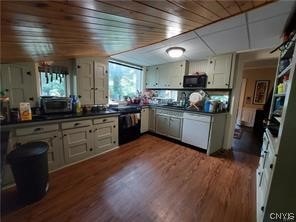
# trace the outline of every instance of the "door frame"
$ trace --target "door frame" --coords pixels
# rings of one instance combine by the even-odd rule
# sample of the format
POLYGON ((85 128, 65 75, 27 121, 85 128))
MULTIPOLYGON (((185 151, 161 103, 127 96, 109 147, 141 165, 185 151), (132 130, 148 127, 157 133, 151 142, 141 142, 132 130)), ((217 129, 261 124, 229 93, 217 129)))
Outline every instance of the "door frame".
POLYGON ((256 61, 256 60, 277 59, 279 56, 279 51, 277 51, 272 54, 270 54, 271 49, 266 49, 262 50, 251 50, 240 52, 239 51, 236 55, 234 77, 233 81, 234 80, 230 101, 231 106, 227 117, 226 125, 225 129, 229 130, 225 130, 224 137, 224 142, 223 147, 226 149, 231 149, 233 138, 234 130, 235 128, 239 105, 239 100, 241 89, 241 85, 244 67, 247 62, 256 61))

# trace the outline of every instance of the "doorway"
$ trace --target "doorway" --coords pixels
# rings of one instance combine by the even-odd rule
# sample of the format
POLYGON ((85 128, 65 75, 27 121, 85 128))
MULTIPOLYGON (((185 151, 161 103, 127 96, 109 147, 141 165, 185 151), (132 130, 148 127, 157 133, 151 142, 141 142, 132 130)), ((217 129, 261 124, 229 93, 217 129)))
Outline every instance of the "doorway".
POLYGON ((275 77, 277 62, 276 58, 263 60, 249 61, 244 64, 242 72, 242 78, 238 105, 238 109, 232 144, 232 148, 234 151, 247 153, 259 156, 260 154, 260 150, 264 128, 263 120, 268 117, 269 107, 269 102, 273 89, 273 85, 275 77))

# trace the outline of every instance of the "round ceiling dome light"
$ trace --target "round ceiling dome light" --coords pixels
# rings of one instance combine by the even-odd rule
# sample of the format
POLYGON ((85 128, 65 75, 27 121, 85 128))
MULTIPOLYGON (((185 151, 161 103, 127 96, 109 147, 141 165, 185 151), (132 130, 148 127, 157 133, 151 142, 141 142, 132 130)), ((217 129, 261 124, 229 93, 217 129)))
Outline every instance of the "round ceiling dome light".
POLYGON ((166 51, 169 56, 173 58, 177 58, 182 56, 185 51, 185 49, 181 47, 170 47, 172 48, 168 48, 166 51))

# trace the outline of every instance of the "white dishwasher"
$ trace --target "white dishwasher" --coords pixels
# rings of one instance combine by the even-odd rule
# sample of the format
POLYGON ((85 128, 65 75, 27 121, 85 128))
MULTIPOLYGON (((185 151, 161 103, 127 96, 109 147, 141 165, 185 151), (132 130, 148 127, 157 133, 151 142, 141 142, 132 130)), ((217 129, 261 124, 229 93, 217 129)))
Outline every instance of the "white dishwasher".
POLYGON ((185 112, 183 116, 183 125, 182 142, 201 148, 207 150, 208 148, 208 144, 210 132, 211 122, 211 118, 210 116, 202 115, 191 113, 187 113, 185 112))

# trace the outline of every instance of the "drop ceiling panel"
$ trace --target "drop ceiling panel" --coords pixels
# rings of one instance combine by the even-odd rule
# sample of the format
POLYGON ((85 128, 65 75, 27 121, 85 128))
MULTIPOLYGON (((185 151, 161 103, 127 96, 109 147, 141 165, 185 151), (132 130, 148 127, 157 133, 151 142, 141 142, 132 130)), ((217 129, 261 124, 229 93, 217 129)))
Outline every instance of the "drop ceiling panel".
POLYGON ((259 48, 272 48, 279 44, 280 42, 280 38, 283 28, 284 25, 287 19, 288 15, 283 15, 275 17, 249 24, 250 37, 251 47, 252 49, 259 48))
POLYGON ((199 29, 195 30, 198 35, 202 36, 230 29, 240 26, 246 25, 245 17, 243 13, 242 15, 235 16, 212 24, 199 29))
POLYGON ((240 50, 244 50, 249 48, 247 29, 246 26, 242 26, 228 30, 215 33, 206 35, 201 37, 209 46, 216 54, 220 54, 224 53, 233 52, 240 50))
POLYGON ((284 14, 288 14, 291 10, 295 1, 278 1, 257 9, 255 9, 249 12, 247 12, 248 16, 248 19, 249 23, 250 23, 261 20, 284 14))
POLYGON ((214 55, 214 54, 199 38, 195 38, 182 43, 183 44, 177 45, 183 47, 187 50, 186 51, 184 54, 187 60, 191 60, 204 59, 208 57, 209 56, 214 55))

